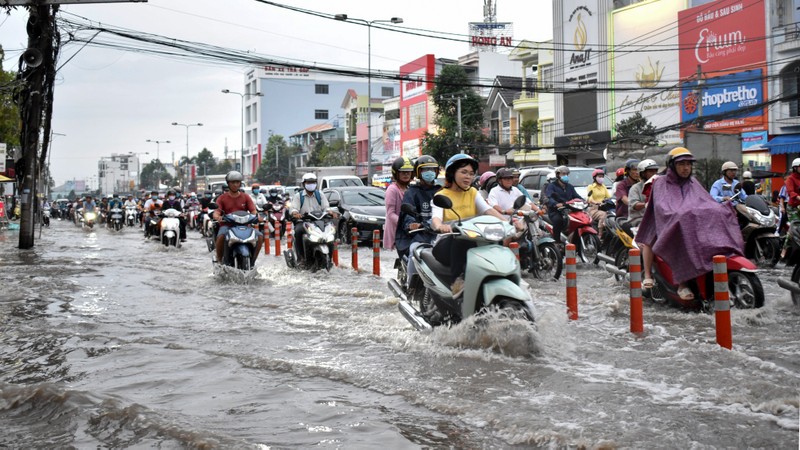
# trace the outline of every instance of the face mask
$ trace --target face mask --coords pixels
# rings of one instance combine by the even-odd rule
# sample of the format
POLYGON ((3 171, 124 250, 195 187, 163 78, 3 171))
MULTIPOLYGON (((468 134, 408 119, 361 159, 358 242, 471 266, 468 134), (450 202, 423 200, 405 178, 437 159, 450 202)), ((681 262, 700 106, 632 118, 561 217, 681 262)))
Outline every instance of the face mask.
POLYGON ((169 196, 168 198, 170 201, 175 200, 175 196, 169 196))
POLYGON ((259 194, 260 193, 260 189, 254 189, 251 191, 255 194, 259 194))
POLYGON ((312 192, 316 190, 317 184, 315 183, 305 184, 305 189, 310 192, 312 192))
POLYGON ((560 180, 564 183, 568 183, 569 181, 569 177, 568 175, 564 175, 560 177, 560 180))
POLYGON ((604 180, 604 177, 597 177, 596 179, 596 183, 598 184, 602 184, 604 180))
POLYGON ((427 183, 432 183, 436 178, 436 172, 434 171, 425 171, 421 173, 421 178, 427 183))

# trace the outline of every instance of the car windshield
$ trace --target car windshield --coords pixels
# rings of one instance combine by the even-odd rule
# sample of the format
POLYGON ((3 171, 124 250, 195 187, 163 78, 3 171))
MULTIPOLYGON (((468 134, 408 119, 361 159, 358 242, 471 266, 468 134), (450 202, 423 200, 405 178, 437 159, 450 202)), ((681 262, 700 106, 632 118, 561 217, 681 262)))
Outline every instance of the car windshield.
POLYGON ((367 191, 348 191, 342 192, 343 202, 344 204, 354 206, 385 206, 385 201, 384 192, 380 190, 371 190, 367 191))
POLYGON ((580 187, 585 187, 593 182, 591 175, 593 170, 591 169, 571 169, 569 175, 569 181, 573 186, 580 187))
POLYGON ((348 178, 344 179, 329 179, 329 187, 336 187, 357 186, 362 186, 360 180, 352 178, 348 178))

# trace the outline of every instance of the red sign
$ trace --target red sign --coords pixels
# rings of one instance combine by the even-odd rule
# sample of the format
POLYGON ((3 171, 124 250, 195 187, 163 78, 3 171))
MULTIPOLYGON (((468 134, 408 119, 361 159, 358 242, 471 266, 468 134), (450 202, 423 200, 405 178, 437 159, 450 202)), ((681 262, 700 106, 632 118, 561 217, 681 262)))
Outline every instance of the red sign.
POLYGON ((678 12, 678 30, 680 54, 679 73, 681 78, 687 78, 697 73, 699 65, 702 72, 708 76, 718 76, 722 71, 751 69, 763 66, 766 60, 765 2, 761 0, 721 0, 678 12))

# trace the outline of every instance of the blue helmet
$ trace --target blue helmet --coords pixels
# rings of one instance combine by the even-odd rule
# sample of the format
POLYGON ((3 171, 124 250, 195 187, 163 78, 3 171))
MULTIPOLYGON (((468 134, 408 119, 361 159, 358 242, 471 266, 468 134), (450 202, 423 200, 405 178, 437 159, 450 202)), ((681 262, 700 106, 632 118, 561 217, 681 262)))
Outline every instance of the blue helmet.
POLYGON ((447 182, 452 183, 454 180, 454 174, 457 169, 466 165, 472 165, 473 170, 477 172, 479 164, 477 160, 466 154, 457 154, 448 159, 445 165, 445 177, 447 182))

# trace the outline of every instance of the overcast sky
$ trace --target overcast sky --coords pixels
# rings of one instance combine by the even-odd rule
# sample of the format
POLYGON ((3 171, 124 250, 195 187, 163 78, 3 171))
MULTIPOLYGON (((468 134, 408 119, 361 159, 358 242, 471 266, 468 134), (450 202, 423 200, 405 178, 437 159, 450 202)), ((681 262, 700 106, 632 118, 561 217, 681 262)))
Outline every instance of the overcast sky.
MULTIPOLYGON (((186 131, 170 123, 203 123, 204 127, 191 127, 189 134, 189 154, 194 155, 205 146, 219 158, 227 141, 230 150, 239 149, 241 139, 240 96, 220 93, 222 89, 242 92, 244 67, 234 67, 220 63, 173 61, 164 57, 87 46, 80 50, 82 44, 72 43, 63 46, 59 66, 77 53, 58 73, 55 92, 53 130, 67 136, 54 136, 51 166, 57 185, 71 179, 87 179, 96 174, 98 158, 114 153, 151 152, 141 158, 155 158, 156 146, 145 140, 170 140, 171 144, 160 144, 160 159, 167 162, 174 151, 176 159, 186 154, 186 131)), ((367 31, 365 27, 295 12, 251 0, 151 0, 146 3, 127 3, 62 6, 62 10, 108 25, 266 55, 280 59, 298 59, 326 65, 339 65, 367 69, 367 31)), ((358 0, 327 2, 304 0, 287 0, 282 3, 330 14, 342 13, 369 20, 399 17, 405 19, 402 26, 467 35, 470 21, 483 21, 483 0, 408 0, 393 2, 358 0)), ((372 69, 398 70, 401 65, 427 53, 454 59, 470 52, 466 43, 395 33, 372 28, 372 69)), ((552 6, 550 0, 498 0, 497 20, 514 22, 514 42, 523 39, 540 41, 552 38, 552 6)), ((0 19, 0 42, 6 52, 5 69, 16 70, 19 55, 27 43, 25 24, 29 13, 24 9, 19 9, 0 19)))

